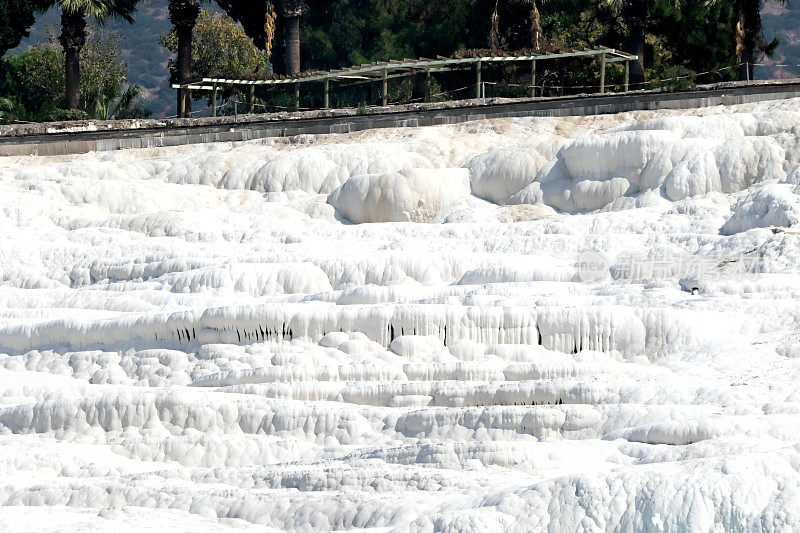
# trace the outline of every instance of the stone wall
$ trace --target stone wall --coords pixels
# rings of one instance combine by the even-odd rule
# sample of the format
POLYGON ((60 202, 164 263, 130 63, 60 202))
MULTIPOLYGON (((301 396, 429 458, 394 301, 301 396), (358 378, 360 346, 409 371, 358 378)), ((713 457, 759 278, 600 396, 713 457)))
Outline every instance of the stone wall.
POLYGON ((202 143, 246 140, 303 134, 338 134, 377 128, 415 127, 465 122, 491 118, 537 116, 575 116, 616 113, 639 110, 686 109, 800 97, 800 80, 743 83, 737 82, 699 87, 695 90, 683 92, 641 91, 622 94, 590 95, 550 98, 468 100, 426 104, 403 105, 363 110, 344 109, 191 119, 99 121, 47 123, 0 126, 0 156, 61 155, 134 148, 173 146, 202 143))

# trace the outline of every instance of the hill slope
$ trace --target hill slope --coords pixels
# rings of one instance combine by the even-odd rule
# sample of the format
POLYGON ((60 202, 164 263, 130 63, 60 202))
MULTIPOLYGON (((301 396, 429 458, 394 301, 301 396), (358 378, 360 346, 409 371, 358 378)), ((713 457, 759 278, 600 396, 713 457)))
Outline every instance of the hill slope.
POLYGON ((767 40, 778 37, 781 43, 773 57, 765 59, 766 66, 758 68, 756 72, 756 77, 761 79, 776 78, 787 78, 800 77, 800 3, 796 0, 790 0, 785 6, 774 0, 767 1, 762 19, 767 40))

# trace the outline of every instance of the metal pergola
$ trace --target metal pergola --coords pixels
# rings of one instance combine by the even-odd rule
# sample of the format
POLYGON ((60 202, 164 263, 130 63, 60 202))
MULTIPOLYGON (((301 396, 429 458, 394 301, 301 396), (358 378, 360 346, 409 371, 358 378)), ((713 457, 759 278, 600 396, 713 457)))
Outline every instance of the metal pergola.
MULTIPOLYGON (((220 86, 242 86, 249 87, 250 112, 253 112, 254 92, 256 86, 272 86, 293 84, 295 91, 295 109, 299 109, 301 84, 306 83, 322 82, 324 89, 324 109, 330 109, 330 81, 382 81, 382 106, 388 106, 388 79, 414 75, 423 71, 426 75, 425 102, 430 100, 430 77, 432 73, 471 69, 475 68, 476 78, 476 98, 482 98, 482 67, 484 63, 531 62, 531 98, 535 97, 537 61, 582 57, 599 57, 600 61, 599 93, 605 93, 606 63, 624 62, 624 92, 629 90, 629 62, 639 59, 636 55, 610 48, 595 48, 597 49, 539 54, 518 53, 514 54, 495 54, 452 58, 438 57, 434 59, 423 58, 398 60, 360 65, 328 71, 309 71, 296 75, 275 75, 261 79, 205 78, 199 81, 171 85, 179 91, 212 91, 215 104, 220 86)), ((179 116, 185 116, 185 109, 178 109, 179 116)), ((217 115, 217 107, 213 105, 213 116, 217 115)))

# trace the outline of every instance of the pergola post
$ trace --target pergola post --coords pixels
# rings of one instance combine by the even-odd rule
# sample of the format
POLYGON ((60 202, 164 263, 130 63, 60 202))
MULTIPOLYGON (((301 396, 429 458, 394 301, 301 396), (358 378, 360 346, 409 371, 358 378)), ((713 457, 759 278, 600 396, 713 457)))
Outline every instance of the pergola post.
POLYGON ((177 114, 178 118, 185 118, 186 110, 186 100, 185 96, 186 90, 183 88, 178 88, 177 93, 178 91, 178 105, 177 114))
MULTIPOLYGON (((310 72, 302 75, 250 80, 219 78, 203 78, 198 82, 175 83, 171 86, 184 98, 179 99, 178 114, 184 117, 191 115, 191 90, 215 92, 215 103, 219 101, 218 85, 223 85, 222 89, 232 86, 240 89, 234 94, 250 94, 246 102, 250 109, 242 108, 245 112, 254 112, 258 105, 255 101, 255 85, 281 90, 279 94, 292 94, 288 86, 294 85, 294 109, 300 111, 300 84, 307 82, 322 82, 324 89, 324 109, 331 109, 330 97, 331 83, 340 80, 358 80, 351 85, 368 83, 369 93, 368 100, 374 104, 376 100, 385 106, 389 106, 389 79, 413 76, 417 81, 424 70, 424 100, 430 102, 435 96, 432 92, 434 85, 432 74, 466 69, 467 74, 474 64, 475 70, 475 87, 474 98, 485 99, 487 82, 483 78, 483 63, 503 65, 510 64, 522 66, 530 64, 529 93, 532 100, 544 95, 544 85, 539 88, 538 71, 538 61, 580 57, 598 61, 600 69, 599 93, 606 93, 607 63, 624 62, 624 83, 610 86, 612 91, 622 87, 629 91, 630 62, 637 56, 605 47, 592 50, 572 51, 548 54, 543 53, 481 56, 430 59, 424 58, 366 64, 327 72, 310 72)), ((471 98, 462 94, 459 98, 471 98)))
POLYGON ((627 92, 629 91, 629 77, 630 65, 630 61, 626 60, 624 66, 624 91, 627 92))
POLYGON ((605 82, 606 60, 606 54, 602 52, 600 60, 601 67, 600 68, 600 92, 602 95, 605 91, 605 82))
POLYGON ((431 73, 430 69, 426 69, 425 92, 424 99, 425 103, 430 102, 431 96, 431 73))
POLYGON ((382 72, 382 104, 384 107, 388 106, 388 69, 384 68, 382 72))
POLYGON ((482 64, 479 59, 476 64, 476 98, 480 99, 482 93, 481 89, 482 81, 482 64))
POLYGON ((217 83, 213 83, 212 98, 212 117, 217 117, 218 115, 217 107, 218 99, 218 87, 217 83))

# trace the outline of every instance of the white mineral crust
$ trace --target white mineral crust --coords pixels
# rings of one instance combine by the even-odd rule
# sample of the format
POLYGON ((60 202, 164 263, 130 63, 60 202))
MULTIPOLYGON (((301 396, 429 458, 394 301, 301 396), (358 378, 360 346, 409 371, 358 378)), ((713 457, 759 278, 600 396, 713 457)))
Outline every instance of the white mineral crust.
POLYGON ((800 99, 763 104, 574 118, 526 118, 480 121, 460 125, 54 157, 0 158, 0 531, 299 531, 378 528, 383 531, 799 530, 800 515, 800 99))

